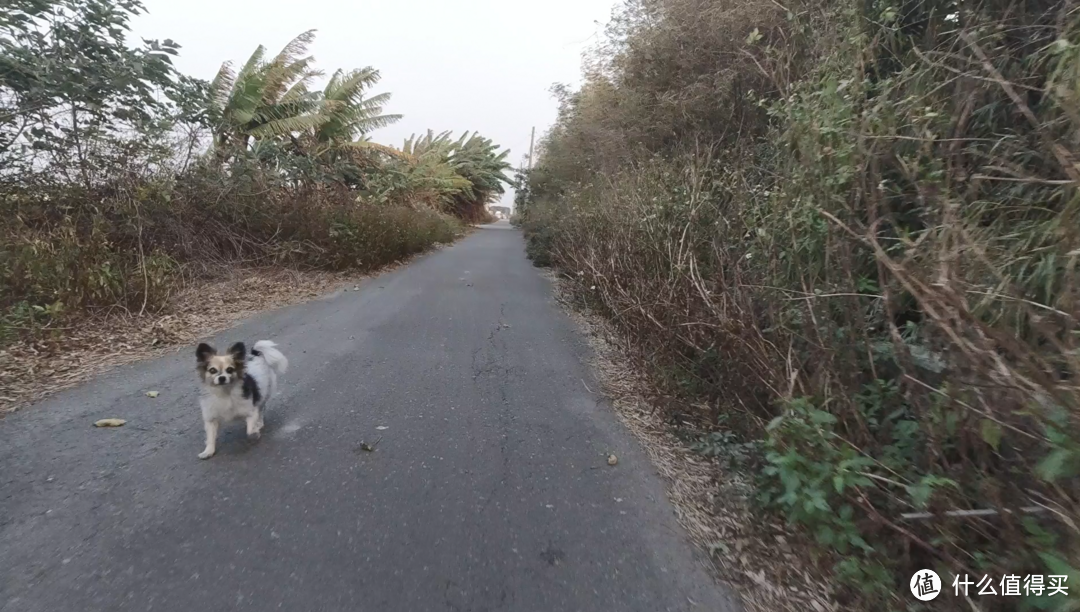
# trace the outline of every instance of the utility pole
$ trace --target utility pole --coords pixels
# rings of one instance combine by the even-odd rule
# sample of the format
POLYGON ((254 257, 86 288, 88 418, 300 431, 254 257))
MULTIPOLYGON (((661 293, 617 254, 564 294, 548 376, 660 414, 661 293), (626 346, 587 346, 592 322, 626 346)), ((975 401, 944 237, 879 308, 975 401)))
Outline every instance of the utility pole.
POLYGON ((533 126, 531 131, 529 152, 528 161, 528 169, 531 170, 533 166, 533 152, 535 133, 535 126, 533 126))
MULTIPOLYGON (((531 130, 530 141, 529 153, 528 154, 527 171, 532 169, 533 165, 534 142, 535 136, 535 126, 533 126, 531 130)), ((528 192, 526 192, 523 203, 523 205, 528 205, 529 196, 528 192)))

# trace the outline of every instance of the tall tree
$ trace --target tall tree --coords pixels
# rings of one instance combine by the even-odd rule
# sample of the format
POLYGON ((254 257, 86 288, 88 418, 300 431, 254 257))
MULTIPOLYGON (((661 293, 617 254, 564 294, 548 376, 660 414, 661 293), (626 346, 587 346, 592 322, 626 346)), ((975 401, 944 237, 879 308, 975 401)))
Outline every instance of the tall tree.
POLYGON ((89 155, 95 142, 103 138, 120 138, 170 116, 191 114, 199 85, 198 80, 177 78, 170 60, 180 47, 173 40, 147 40, 141 47, 129 48, 126 36, 131 17, 145 11, 140 0, 8 0, 0 14, 0 170, 8 177, 15 166, 27 171, 41 167, 47 161, 64 161, 63 168, 75 169, 79 180, 88 184, 94 180, 94 166, 89 155), (182 110, 174 102, 185 97, 182 110))

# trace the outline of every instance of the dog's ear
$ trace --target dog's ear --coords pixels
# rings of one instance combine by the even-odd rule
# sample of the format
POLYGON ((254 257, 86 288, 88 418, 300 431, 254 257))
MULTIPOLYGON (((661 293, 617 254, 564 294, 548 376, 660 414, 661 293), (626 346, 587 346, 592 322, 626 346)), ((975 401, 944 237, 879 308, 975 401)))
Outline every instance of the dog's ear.
POLYGON ((204 343, 200 343, 197 347, 196 352, 197 361, 201 363, 208 362, 209 358, 216 354, 216 352, 214 348, 208 344, 204 343))
POLYGON ((244 361, 246 354, 246 348, 243 342, 237 342, 230 347, 229 352, 235 362, 240 363, 244 361))

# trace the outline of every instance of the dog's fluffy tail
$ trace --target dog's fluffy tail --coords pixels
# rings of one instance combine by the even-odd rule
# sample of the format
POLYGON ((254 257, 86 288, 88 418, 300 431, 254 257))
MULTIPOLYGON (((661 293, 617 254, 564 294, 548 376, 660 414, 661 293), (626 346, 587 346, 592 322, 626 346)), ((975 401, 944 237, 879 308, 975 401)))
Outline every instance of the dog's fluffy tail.
POLYGON ((262 340, 257 342, 253 345, 253 349, 259 353, 273 370, 279 374, 285 373, 288 366, 288 360, 276 347, 274 342, 267 340, 262 340))

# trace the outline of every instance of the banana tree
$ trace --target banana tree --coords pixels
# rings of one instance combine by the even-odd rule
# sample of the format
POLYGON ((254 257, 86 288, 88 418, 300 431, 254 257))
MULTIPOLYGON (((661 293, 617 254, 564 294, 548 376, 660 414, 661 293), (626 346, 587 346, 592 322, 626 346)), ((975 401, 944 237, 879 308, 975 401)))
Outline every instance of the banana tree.
POLYGON ((484 205, 503 192, 502 182, 511 182, 502 172, 510 167, 505 161, 508 151, 500 153, 490 140, 466 132, 455 140, 449 131, 436 134, 431 130, 422 135, 413 135, 404 142, 401 151, 404 159, 400 164, 413 190, 424 195, 420 199, 440 208, 466 218, 480 218, 484 205))
POLYGON ((382 93, 367 97, 367 90, 381 79, 379 71, 370 67, 347 72, 340 69, 333 74, 321 94, 322 105, 319 112, 323 120, 314 130, 314 140, 323 147, 330 147, 357 142, 367 142, 362 138, 375 129, 392 124, 401 119, 401 114, 382 114, 383 107, 392 94, 382 93))
POLYGON ((214 141, 217 148, 226 149, 231 146, 246 148, 251 139, 282 137, 315 130, 330 119, 324 111, 327 105, 321 95, 309 91, 308 84, 321 73, 313 68, 313 57, 304 55, 314 38, 314 31, 308 31, 298 36, 287 44, 278 55, 267 61, 265 47, 260 45, 238 72, 234 71, 230 62, 224 62, 210 86, 210 107, 209 112, 214 130, 214 141))
POLYGON ((364 185, 364 167, 377 166, 382 156, 399 157, 400 151, 370 141, 370 132, 400 120, 401 115, 383 113, 383 107, 390 98, 389 92, 368 96, 368 89, 379 81, 380 73, 371 67, 350 71, 336 70, 318 96, 321 104, 318 112, 322 121, 312 130, 296 141, 297 147, 302 149, 304 154, 312 156, 328 166, 339 168, 339 174, 346 184, 358 186, 364 185))

